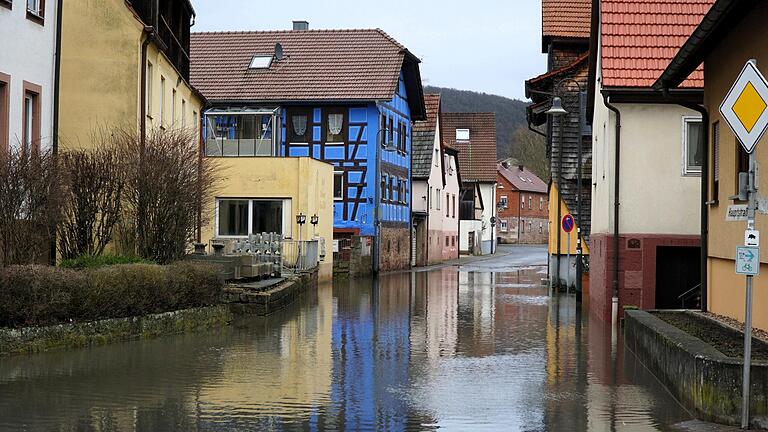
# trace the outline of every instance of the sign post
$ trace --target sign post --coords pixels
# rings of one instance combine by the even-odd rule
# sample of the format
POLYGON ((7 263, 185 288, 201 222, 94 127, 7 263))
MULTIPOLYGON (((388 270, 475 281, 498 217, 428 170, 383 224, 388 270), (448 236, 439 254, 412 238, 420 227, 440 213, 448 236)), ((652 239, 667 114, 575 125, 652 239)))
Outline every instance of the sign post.
POLYGON ((755 60, 748 60, 720 107, 720 112, 749 156, 747 220, 747 228, 745 232, 745 246, 736 248, 736 273, 746 275, 744 351, 741 428, 746 429, 749 425, 750 384, 753 277, 759 273, 760 262, 759 257, 759 232, 755 230, 755 216, 757 204, 756 163, 755 148, 768 126, 768 83, 758 69, 755 60))
POLYGON ((563 216, 561 225, 563 230, 567 233, 567 268, 566 289, 566 293, 569 293, 570 267, 571 269, 570 260, 571 255, 570 253, 571 237, 571 233, 575 226, 575 222, 573 217, 571 214, 567 214, 563 216))

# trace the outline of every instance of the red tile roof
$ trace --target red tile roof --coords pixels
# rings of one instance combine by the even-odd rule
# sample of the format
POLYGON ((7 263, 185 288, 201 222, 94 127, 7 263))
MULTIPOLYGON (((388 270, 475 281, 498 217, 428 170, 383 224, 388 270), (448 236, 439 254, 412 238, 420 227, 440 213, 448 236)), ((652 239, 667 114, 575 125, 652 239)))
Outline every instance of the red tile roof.
POLYGON ((439 114, 440 100, 440 94, 425 94, 424 98, 426 107, 426 120, 414 122, 412 130, 412 148, 411 161, 412 177, 416 179, 424 179, 429 178, 433 161, 433 149, 435 141, 435 136, 437 128, 437 119, 439 114))
POLYGON ((542 37, 590 38, 591 0, 542 0, 542 37))
POLYGON ((442 112, 441 117, 441 133, 443 144, 459 151, 459 167, 460 175, 463 181, 496 182, 496 126, 494 113, 450 113, 442 112), (457 141, 455 129, 470 129, 470 141, 457 141))
POLYGON ((239 100, 272 102, 283 101, 307 101, 388 100, 392 98, 405 61, 420 62, 407 49, 379 28, 358 30, 326 30, 193 33, 191 37, 190 60, 191 67, 190 82, 210 100, 239 100), (253 55, 274 55, 276 42, 282 45, 284 56, 282 60, 275 60, 268 70, 248 70, 253 55))
POLYGON ((529 192, 542 193, 548 193, 548 185, 531 171, 523 169, 519 166, 512 166, 504 167, 503 164, 498 164, 498 173, 513 185, 517 190, 529 192))
MULTIPOLYGON (((662 73, 671 60, 699 23, 715 0, 601 0, 602 66, 603 85, 609 87, 650 87, 662 73)), ((704 80, 703 68, 699 66, 680 87, 703 88, 704 80)))

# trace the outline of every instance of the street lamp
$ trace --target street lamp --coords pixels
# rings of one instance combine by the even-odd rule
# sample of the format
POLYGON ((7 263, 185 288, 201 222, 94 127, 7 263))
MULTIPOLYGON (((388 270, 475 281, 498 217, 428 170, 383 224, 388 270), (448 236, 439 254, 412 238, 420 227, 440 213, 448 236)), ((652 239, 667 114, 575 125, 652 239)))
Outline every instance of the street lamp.
MULTIPOLYGON (((561 213, 562 175, 562 152, 563 130, 562 121, 557 122, 560 127, 558 145, 558 160, 557 181, 556 185, 558 194, 557 197, 557 246, 556 269, 555 275, 558 289, 560 285, 560 266, 561 244, 561 229, 560 225, 561 213)), ((563 107, 561 98, 555 95, 552 100, 552 107, 545 113, 559 120, 561 116, 568 113, 563 107)))
POLYGON ((310 222, 313 226, 313 236, 316 236, 316 226, 317 226, 319 222, 319 218, 317 214, 316 213, 312 216, 311 217, 310 222))
POLYGON ((298 249, 297 266, 301 269, 302 255, 301 257, 302 251, 302 230, 303 226, 306 222, 306 215, 300 212, 296 217, 296 222, 299 226, 299 236, 298 249))

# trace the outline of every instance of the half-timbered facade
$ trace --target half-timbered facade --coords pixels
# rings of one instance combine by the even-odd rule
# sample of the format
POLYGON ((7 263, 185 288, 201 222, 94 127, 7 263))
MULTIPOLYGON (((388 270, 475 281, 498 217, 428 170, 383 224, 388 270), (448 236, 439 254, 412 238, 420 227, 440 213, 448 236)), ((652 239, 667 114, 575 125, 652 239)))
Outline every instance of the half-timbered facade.
MULTIPOLYGON (((348 259, 355 244, 356 263, 371 263, 375 272, 408 268, 410 260, 410 136, 413 121, 425 117, 425 108, 417 58, 382 30, 307 30, 299 26, 290 31, 200 33, 192 35, 192 81, 210 101, 210 108, 205 114, 205 151, 207 156, 225 158, 233 157, 308 158, 332 165, 332 193, 313 198, 332 208, 333 250, 340 259, 348 259)), ((297 187, 315 182, 315 178, 301 178, 297 187)), ((236 174, 258 178, 258 170, 236 174)))

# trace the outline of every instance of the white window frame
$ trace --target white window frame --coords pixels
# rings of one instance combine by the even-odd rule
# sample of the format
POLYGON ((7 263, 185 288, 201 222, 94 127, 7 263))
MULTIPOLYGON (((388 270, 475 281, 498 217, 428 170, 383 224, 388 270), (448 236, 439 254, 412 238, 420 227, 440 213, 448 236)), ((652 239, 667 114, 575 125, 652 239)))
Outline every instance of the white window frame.
POLYGON ((343 200, 343 190, 345 186, 344 183, 344 172, 342 171, 334 171, 334 197, 333 197, 335 201, 339 201, 343 200), (336 196, 335 191, 335 181, 337 176, 341 177, 341 196, 336 196))
POLYGON ((214 237, 218 239, 242 239, 246 238, 253 233, 253 201, 282 201, 282 222, 281 226, 283 233, 283 238, 288 239, 292 238, 293 219, 292 208, 292 200, 289 198, 256 198, 234 197, 217 197, 215 200, 214 225, 215 223, 214 237), (229 200, 248 200, 248 212, 247 219, 248 235, 219 235, 220 228, 219 224, 220 202, 229 200))
POLYGON ((500 202, 502 206, 502 208, 508 208, 508 196, 506 195, 501 195, 500 198, 500 202))
POLYGON ((681 168, 683 176, 701 176, 701 167, 697 168, 689 168, 687 164, 689 148, 688 125, 691 123, 698 123, 702 125, 702 133, 704 133, 703 129, 705 126, 703 125, 701 116, 682 116, 682 155, 681 168))
POLYGON ((521 194, 520 193, 521 201, 521 209, 525 209, 525 195, 521 194))
POLYGON ((160 127, 163 128, 165 127, 165 95, 166 81, 165 77, 161 75, 160 88, 160 105, 159 110, 160 120, 159 118, 160 127))
POLYGON ((181 104, 181 122, 182 128, 186 128, 186 100, 182 97, 181 104))
POLYGON ((177 118, 177 91, 174 87, 174 89, 172 89, 172 104, 171 121, 171 125, 176 124, 177 118))
POLYGON ((461 128, 457 128, 455 131, 456 136, 455 134, 456 141, 469 141, 470 139, 470 131, 469 129, 461 128))
POLYGON ((539 210, 542 211, 544 206, 544 202, 543 197, 540 197, 540 201, 539 210))
POLYGON ((508 232, 508 225, 507 220, 503 219, 501 219, 500 222, 500 231, 505 233, 508 232))
POLYGON ((147 63, 147 90, 147 117, 152 118, 153 112, 153 98, 154 68, 152 63, 149 60, 147 63))

